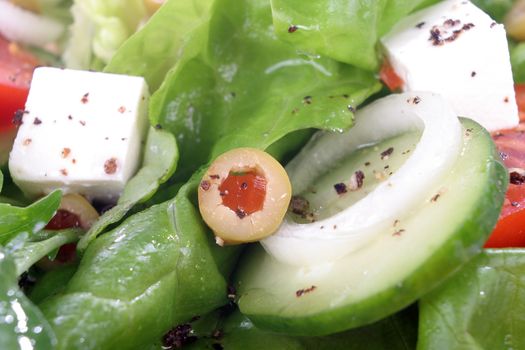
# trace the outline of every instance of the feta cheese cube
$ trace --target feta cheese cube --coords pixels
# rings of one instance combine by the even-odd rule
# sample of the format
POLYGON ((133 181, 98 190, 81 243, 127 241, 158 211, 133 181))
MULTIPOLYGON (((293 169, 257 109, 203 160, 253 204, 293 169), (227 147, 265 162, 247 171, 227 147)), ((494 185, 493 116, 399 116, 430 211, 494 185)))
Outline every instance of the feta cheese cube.
POLYGON ((43 67, 35 70, 22 121, 9 158, 9 169, 15 183, 30 197, 37 197, 48 193, 56 189, 61 189, 66 193, 78 193, 90 199, 115 200, 122 192, 125 184, 135 172, 140 162, 141 147, 147 126, 147 109, 149 94, 147 85, 143 78, 121 75, 43 67))
POLYGON ((404 91, 428 91, 441 94, 450 102, 458 115, 474 119, 490 131, 516 126, 519 120, 513 85, 513 80, 505 31, 503 25, 496 23, 486 14, 469 1, 463 0, 447 0, 413 14, 398 23, 390 33, 382 39, 387 58, 397 74, 404 80, 404 91))

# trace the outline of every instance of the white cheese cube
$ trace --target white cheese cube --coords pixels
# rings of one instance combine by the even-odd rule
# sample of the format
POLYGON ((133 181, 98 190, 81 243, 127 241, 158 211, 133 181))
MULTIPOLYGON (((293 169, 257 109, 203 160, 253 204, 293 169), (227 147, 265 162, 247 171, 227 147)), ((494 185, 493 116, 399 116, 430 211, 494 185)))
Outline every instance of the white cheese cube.
POLYGON ((428 91, 441 94, 450 102, 458 115, 474 119, 490 131, 516 126, 519 120, 513 85, 513 80, 505 31, 503 25, 496 23, 486 14, 469 1, 463 0, 448 0, 427 8, 409 16, 396 25, 392 31, 381 40, 387 57, 395 72, 404 80, 404 91, 428 91))
POLYGON ((147 85, 143 78, 121 75, 43 67, 35 70, 22 121, 9 158, 9 169, 14 181, 28 196, 37 197, 48 193, 56 189, 61 189, 66 193, 78 193, 90 199, 115 200, 121 193, 127 181, 135 172, 140 163, 141 149, 147 125, 147 107, 149 95, 147 85))

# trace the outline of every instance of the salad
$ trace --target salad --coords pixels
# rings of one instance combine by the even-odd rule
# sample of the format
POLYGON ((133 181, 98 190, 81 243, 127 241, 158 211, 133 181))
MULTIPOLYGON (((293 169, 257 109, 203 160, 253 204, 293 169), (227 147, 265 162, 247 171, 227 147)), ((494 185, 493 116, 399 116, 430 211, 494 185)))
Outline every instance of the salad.
POLYGON ((366 349, 525 348, 523 309, 525 256, 521 208, 525 205, 522 125, 517 114, 525 111, 523 24, 523 2, 497 1, 428 0, 337 2, 330 1, 260 0, 241 2, 230 0, 110 0, 0 0, 0 286, 0 349, 366 349), (459 52, 480 65, 473 68, 462 61, 456 64, 466 77, 449 78, 443 70, 431 79, 410 74, 456 57, 459 52), (100 154, 101 166, 76 174, 72 166, 83 161, 76 148, 54 142, 79 139, 89 130, 92 143, 81 151, 85 158, 100 154), (406 58, 406 42, 418 39, 442 52, 406 58), (106 129, 104 119, 92 130, 97 118, 116 118, 131 116, 106 129), (451 100, 470 89, 476 88, 464 105, 451 100), (431 80, 444 91, 420 87, 431 80), (46 166, 68 163, 53 174, 46 166), (119 144, 122 158, 108 156, 119 144), (92 170, 104 180, 89 174, 88 180, 77 180, 92 170), (510 66, 503 20, 509 35, 510 66), (446 7, 467 11, 464 18, 446 7), (61 119, 51 117, 60 106, 61 119), (479 45, 480 30, 487 45, 479 45), (39 136, 48 140, 38 148, 39 136), (129 176, 116 177, 123 168, 129 176), (501 48, 491 53, 486 46, 501 48))

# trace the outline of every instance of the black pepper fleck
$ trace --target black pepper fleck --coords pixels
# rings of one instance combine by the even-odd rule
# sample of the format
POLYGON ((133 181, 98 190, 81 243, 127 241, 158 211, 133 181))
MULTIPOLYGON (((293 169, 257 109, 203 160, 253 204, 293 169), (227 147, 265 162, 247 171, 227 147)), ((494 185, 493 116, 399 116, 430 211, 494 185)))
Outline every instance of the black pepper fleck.
POLYGON ((241 219, 245 218, 247 215, 245 211, 241 208, 237 208, 237 210, 235 212, 237 216, 241 219))
POLYGON ((522 185, 525 181, 525 176, 515 171, 513 171, 509 173, 510 179, 510 183, 516 185, 522 185))
POLYGON ((405 229, 401 229, 396 231, 391 235, 396 236, 400 236, 404 231, 405 233, 405 229))
POLYGON ((393 153, 394 149, 393 147, 389 147, 389 148, 382 152, 381 152, 380 156, 382 160, 387 159, 388 159, 389 156, 393 153))
POLYGON ((313 286, 307 288, 301 289, 296 291, 296 297, 300 297, 306 294, 314 291, 314 290, 318 288, 314 285, 311 285, 313 286))
POLYGON ((334 188, 337 194, 339 195, 343 194, 347 192, 347 188, 346 184, 342 183, 336 183, 338 184, 334 184, 334 188))
MULTIPOLYGON (((431 41, 434 46, 440 46, 447 42, 452 42, 456 40, 459 36, 461 34, 465 31, 469 30, 475 26, 473 23, 468 23, 463 25, 460 29, 453 30, 451 34, 447 37, 444 37, 442 32, 439 26, 433 26, 430 32, 430 36, 428 40, 431 41)), ((460 25, 460 20, 447 19, 443 22, 442 29, 445 29, 445 34, 448 34, 447 29, 460 25)))
POLYGON ((177 349, 181 348, 185 345, 195 342, 197 338, 194 334, 191 324, 182 324, 173 328, 164 335, 162 339, 163 347, 165 349, 177 349))
POLYGON ((309 210, 309 201, 305 198, 301 196, 297 195, 293 196, 292 196, 289 208, 292 212, 292 213, 303 216, 306 216, 309 210))
POLYGON ((28 114, 29 112, 25 110, 21 109, 18 109, 14 114, 12 120, 12 124, 16 126, 19 126, 23 124, 23 118, 24 114, 28 114))
POLYGON ((210 181, 203 180, 205 181, 201 181, 200 186, 204 191, 205 191, 209 190, 210 186, 211 186, 209 182, 210 181))
POLYGON ((429 40, 433 42, 431 43, 435 46, 438 46, 443 44, 443 41, 441 37, 440 31, 438 28, 434 27, 430 30, 430 35, 429 40))
POLYGON ((421 98, 419 96, 415 96, 411 101, 412 104, 416 104, 416 105, 420 103, 421 102, 421 98))

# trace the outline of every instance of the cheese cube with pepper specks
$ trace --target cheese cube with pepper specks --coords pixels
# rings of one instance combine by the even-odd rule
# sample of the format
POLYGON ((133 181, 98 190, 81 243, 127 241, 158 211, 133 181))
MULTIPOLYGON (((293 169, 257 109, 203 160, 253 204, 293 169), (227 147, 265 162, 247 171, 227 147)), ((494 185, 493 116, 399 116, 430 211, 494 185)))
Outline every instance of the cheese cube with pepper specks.
POLYGON ((474 119, 490 131, 516 126, 519 120, 513 85, 513 78, 505 29, 468 0, 446 0, 403 19, 382 41, 387 58, 397 74, 404 82, 403 91, 428 91, 441 94, 450 102, 458 115, 474 119))
POLYGON ((9 158, 9 169, 15 183, 30 197, 38 197, 60 188, 66 193, 78 193, 90 199, 113 201, 119 197, 126 183, 136 171, 140 162, 141 148, 147 126, 147 108, 149 93, 145 80, 141 77, 43 67, 35 70, 24 112, 20 112, 21 124, 9 158))

